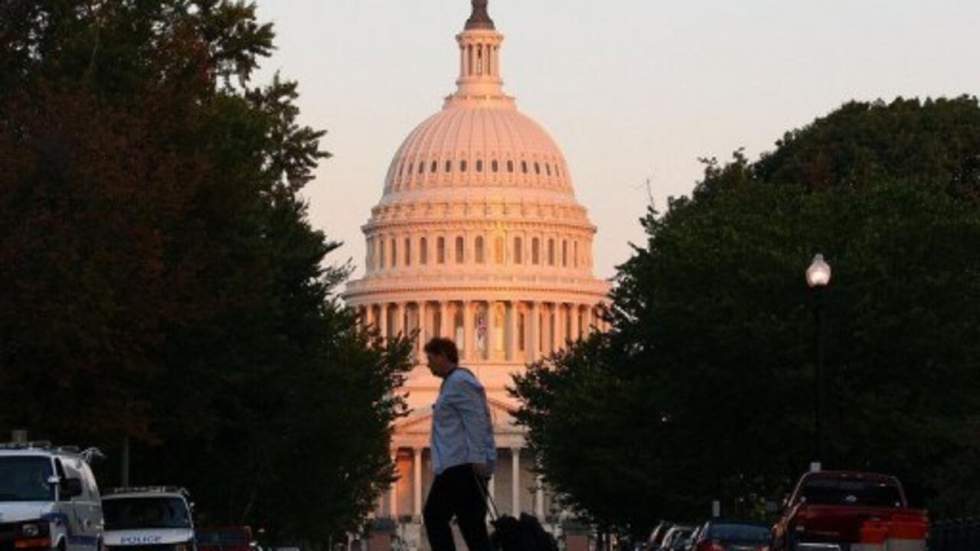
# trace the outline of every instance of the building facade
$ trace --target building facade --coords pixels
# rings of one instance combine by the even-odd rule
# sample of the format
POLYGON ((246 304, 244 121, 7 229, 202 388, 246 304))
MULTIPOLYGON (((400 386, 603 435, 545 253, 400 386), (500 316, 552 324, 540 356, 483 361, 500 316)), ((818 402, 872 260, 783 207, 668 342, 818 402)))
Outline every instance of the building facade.
POLYGON ((490 488, 501 512, 537 514, 543 521, 555 520, 551 500, 533 472, 533 459, 523 452, 525 439, 509 413, 516 407, 506 390, 513 377, 531 363, 602 327, 599 311, 609 284, 594 277, 592 248, 596 228, 576 199, 566 160, 555 142, 541 126, 517 110, 514 98, 503 93, 500 49, 504 39, 486 12, 486 0, 473 0, 473 12, 456 40, 459 53, 459 73, 456 91, 445 99, 443 108, 414 128, 397 151, 386 174, 383 194, 363 229, 367 244, 364 277, 349 284, 344 299, 359 312, 362 323, 374 326, 383 336, 416 335, 417 364, 405 383, 412 414, 396 425, 391 450, 401 476, 378 506, 377 516, 394 518, 409 528, 403 532, 409 546, 425 547, 417 528, 424 499, 432 479, 428 451, 431 410, 441 383, 425 368, 422 347, 432 336, 452 337, 461 351, 461 363, 475 372, 488 391, 498 448, 498 466, 490 488))

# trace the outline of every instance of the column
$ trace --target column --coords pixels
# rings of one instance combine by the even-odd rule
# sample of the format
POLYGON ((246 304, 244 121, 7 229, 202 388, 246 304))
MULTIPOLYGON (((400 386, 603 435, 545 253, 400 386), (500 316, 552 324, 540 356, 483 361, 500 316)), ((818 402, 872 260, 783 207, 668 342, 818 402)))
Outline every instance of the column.
MULTIPOLYGON (((397 519, 397 481, 393 481, 390 487, 389 494, 389 510, 391 518, 397 519)), ((392 460, 397 472, 397 449, 391 453, 392 460)))
POLYGON ((423 350, 426 338, 427 328, 432 326, 427 318, 427 301, 424 300, 416 302, 417 309, 418 333, 416 339, 416 354, 417 358, 424 358, 424 352, 423 350))
POLYGON ((517 322, 519 314, 518 307, 518 303, 514 301, 510 301, 507 305, 506 327, 505 334, 506 343, 505 347, 506 351, 506 357, 508 361, 516 361, 518 353, 518 326, 517 322))
POLYGON ((470 361, 476 358, 475 347, 474 328, 472 308, 472 302, 468 301, 462 301, 462 310, 464 329, 464 357, 466 361, 470 361))
POLYGON ((511 448, 512 458, 512 515, 516 518, 520 518, 520 448, 511 448))
POLYGON ((538 336, 541 332, 540 320, 538 318, 539 311, 537 302, 531 302, 527 311, 528 338, 524 348, 527 350, 527 361, 532 362, 537 361, 538 357, 538 344, 540 340, 538 336))
POLYGON ((562 336, 561 303, 553 303, 552 314, 552 319, 553 323, 550 324, 552 343, 552 352, 556 352, 563 348, 562 336))
POLYGON ((573 332, 572 339, 576 341, 583 339, 582 322, 582 311, 580 305, 574 304, 571 311, 573 316, 572 323, 572 330, 573 332))
POLYGON ((379 311, 380 316, 379 324, 378 324, 380 335, 383 339, 388 337, 388 303, 381 303, 379 311))
POLYGON ((422 512, 422 456, 423 448, 414 448, 414 461, 413 465, 414 469, 413 475, 414 505, 414 514, 416 518, 421 518, 422 512))
POLYGON ((405 320, 406 314, 406 302, 398 302, 396 305, 396 314, 393 328, 393 333, 396 337, 400 334, 402 336, 407 336, 405 320))
POLYGON ((439 333, 441 337, 453 340, 455 338, 454 331, 454 317, 450 307, 451 302, 443 301, 439 303, 441 319, 440 321, 441 325, 439 333))
POLYGON ((535 508, 535 514, 540 521, 544 523, 544 500, 543 477, 539 475, 536 478, 535 508))
MULTIPOLYGON (((487 493, 491 500, 495 500, 495 476, 491 476, 487 483, 487 493)), ((488 522, 489 521, 493 520, 490 515, 495 513, 491 510, 491 507, 488 503, 487 518, 488 522)))

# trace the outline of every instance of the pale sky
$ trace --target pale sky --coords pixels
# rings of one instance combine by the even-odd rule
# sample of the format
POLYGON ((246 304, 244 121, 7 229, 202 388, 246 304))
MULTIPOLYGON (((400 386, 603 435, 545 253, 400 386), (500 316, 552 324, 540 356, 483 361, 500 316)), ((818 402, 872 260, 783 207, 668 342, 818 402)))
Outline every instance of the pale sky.
MULTIPOLYGON (((688 194, 701 173, 697 157, 726 157, 740 146, 753 158, 771 148, 784 131, 807 123, 851 99, 980 95, 980 0, 490 0, 489 11, 505 38, 501 64, 506 91, 517 98, 518 108, 546 128, 565 153, 578 197, 599 229, 595 243, 596 275, 609 278, 630 253, 628 242, 643 242, 639 220, 648 205, 647 178, 658 209, 666 206, 666 197, 688 194)), ((418 123, 441 108, 442 98, 453 91, 458 65, 455 37, 470 13, 469 0, 257 0, 261 19, 276 24, 278 51, 262 68, 261 81, 279 69, 285 78, 300 81, 301 123, 329 131, 321 145, 335 156, 323 162, 307 190, 312 224, 345 245, 332 258, 337 264, 351 257, 361 273, 365 248, 360 228, 381 196, 384 175, 395 150, 418 123)))

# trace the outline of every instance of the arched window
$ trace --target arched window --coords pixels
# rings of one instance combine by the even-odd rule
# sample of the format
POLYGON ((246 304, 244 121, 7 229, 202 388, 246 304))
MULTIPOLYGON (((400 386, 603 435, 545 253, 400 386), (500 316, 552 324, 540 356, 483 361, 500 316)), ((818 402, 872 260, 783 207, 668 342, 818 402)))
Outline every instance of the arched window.
POLYGON ((438 264, 445 264, 445 258, 446 254, 445 245, 445 237, 437 237, 437 244, 436 259, 438 264))
POLYGON ((514 237, 514 247, 512 256, 515 264, 523 264, 523 243, 521 237, 514 237))
POLYGON ((450 160, 446 160, 448 161, 445 161, 445 172, 449 173, 451 170, 452 163, 450 160))
POLYGON ((460 171, 462 172, 466 172, 467 168, 467 164, 466 160, 461 160, 460 163, 460 171))
POLYGON ((465 261, 464 254, 465 242, 463 237, 457 236, 455 242, 455 261, 457 264, 461 264, 465 261))
POLYGON ((534 165, 535 174, 540 175, 540 166, 538 162, 535 162, 534 165))
POLYGON ((514 165, 512 160, 508 160, 507 163, 507 171, 511 173, 514 172, 514 165))
POLYGON ((548 264, 551 266, 555 266, 555 239, 548 239, 548 264))
POLYGON ((384 269, 386 266, 386 258, 385 241, 379 237, 378 242, 379 246, 378 257, 379 262, 377 267, 380 269, 384 269))
POLYGON ((568 244, 567 240, 562 240, 562 250, 561 254, 562 260, 562 266, 567 268, 568 262, 568 244))
POLYGON ((528 166, 526 161, 521 161, 522 172, 525 174, 529 173, 528 172, 528 166))
POLYGON ((419 244, 420 262, 421 265, 426 265, 427 263, 428 250, 427 245, 427 238, 422 237, 419 244))
POLYGON ((551 170, 550 166, 552 165, 546 163, 545 166, 547 176, 551 176, 551 170))
POLYGON ((505 259, 505 246, 503 237, 497 237, 494 244, 495 252, 495 262, 498 264, 503 264, 505 259))
POLYGON ((412 264, 412 259, 411 238, 405 238, 404 243, 404 265, 409 268, 412 264))
POLYGON ((483 168, 483 163, 482 159, 478 159, 476 162, 476 168, 477 172, 482 172, 483 168))
POLYGON ((418 168, 418 172, 419 174, 423 174, 424 172, 424 161, 420 161, 418 168))
POLYGON ((532 237, 531 257, 532 264, 536 265, 540 264, 540 242, 539 238, 535 237, 533 239, 532 237))
POLYGON ((391 267, 394 268, 397 266, 397 241, 394 237, 390 241, 391 254, 390 255, 391 263, 391 267))
POLYGON ((579 268, 579 242, 574 240, 573 245, 573 264, 575 268, 579 268))
POLYGON ((494 173, 498 172, 498 161, 496 160, 492 160, 491 167, 491 168, 494 173))
POLYGON ((475 259, 476 263, 481 264, 485 263, 484 240, 483 236, 477 236, 475 240, 475 259))
POLYGON ((430 168, 430 173, 435 173, 437 170, 437 161, 433 160, 431 163, 430 168))
POLYGON ((414 163, 409 163, 407 174, 410 175, 413 173, 414 165, 414 163))

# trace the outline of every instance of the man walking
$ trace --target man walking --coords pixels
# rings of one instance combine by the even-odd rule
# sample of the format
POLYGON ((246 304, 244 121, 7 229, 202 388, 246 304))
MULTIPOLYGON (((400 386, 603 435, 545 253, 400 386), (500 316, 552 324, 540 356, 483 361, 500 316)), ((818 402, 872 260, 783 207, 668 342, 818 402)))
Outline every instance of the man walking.
POLYGON ((496 452, 490 415, 484 388, 472 372, 458 366, 458 351, 453 341, 443 338, 434 338, 424 345, 428 366, 432 374, 443 379, 437 400, 433 408, 431 439, 432 469, 435 475, 422 515, 432 551, 456 551, 449 522, 455 516, 469 551, 491 551, 485 520, 487 514, 486 485, 494 471, 496 452))

